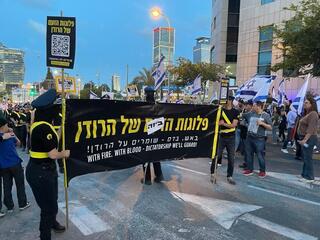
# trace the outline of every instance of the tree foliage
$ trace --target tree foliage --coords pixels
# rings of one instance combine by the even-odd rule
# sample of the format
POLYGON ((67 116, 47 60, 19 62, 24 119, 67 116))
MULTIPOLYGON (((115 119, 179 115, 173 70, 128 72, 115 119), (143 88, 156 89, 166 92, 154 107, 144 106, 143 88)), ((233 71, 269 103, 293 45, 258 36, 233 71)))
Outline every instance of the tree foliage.
POLYGON ((95 85, 96 84, 92 81, 86 83, 80 93, 80 98, 83 99, 89 99, 90 95, 90 90, 96 94, 100 97, 102 93, 102 91, 110 91, 110 87, 106 84, 103 84, 99 86, 95 85))
POLYGON ((224 73, 224 67, 221 66, 216 64, 204 63, 198 63, 194 64, 189 60, 181 57, 176 61, 178 62, 177 66, 174 66, 168 71, 175 76, 174 79, 175 79, 174 84, 177 86, 184 86, 191 82, 200 74, 202 77, 202 82, 209 80, 211 81, 215 81, 219 80, 219 76, 224 73))
POLYGON ((271 70, 275 71, 280 69, 287 70, 294 70, 293 75, 305 74, 310 73, 315 76, 320 76, 320 40, 319 42, 320 34, 320 0, 302 0, 299 5, 292 5, 286 9, 295 13, 294 17, 275 27, 275 38, 276 36, 275 46, 283 51, 283 62, 274 65, 271 70))
POLYGON ((143 86, 154 86, 154 80, 152 76, 153 69, 150 70, 146 68, 143 68, 140 72, 139 70, 139 75, 135 77, 131 83, 137 85, 137 87, 139 91, 140 92, 143 86))

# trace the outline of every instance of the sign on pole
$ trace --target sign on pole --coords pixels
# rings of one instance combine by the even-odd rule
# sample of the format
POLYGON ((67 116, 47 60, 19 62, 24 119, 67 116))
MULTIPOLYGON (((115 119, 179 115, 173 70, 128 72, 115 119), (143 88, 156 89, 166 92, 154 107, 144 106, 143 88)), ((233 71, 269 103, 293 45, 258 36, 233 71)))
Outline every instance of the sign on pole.
MULTIPOLYGON (((72 93, 76 93, 76 82, 74 77, 64 77, 64 91, 67 92, 72 93)), ((56 87, 56 91, 58 92, 62 92, 62 76, 55 76, 56 87)))
POLYGON ((74 63, 75 52, 76 32, 76 19, 73 17, 66 17, 48 16, 47 19, 47 66, 50 67, 66 68, 73 69, 74 63))
POLYGON ((222 80, 221 78, 220 94, 220 99, 219 97, 220 103, 221 104, 225 104, 227 102, 229 89, 229 79, 227 79, 223 78, 222 80))

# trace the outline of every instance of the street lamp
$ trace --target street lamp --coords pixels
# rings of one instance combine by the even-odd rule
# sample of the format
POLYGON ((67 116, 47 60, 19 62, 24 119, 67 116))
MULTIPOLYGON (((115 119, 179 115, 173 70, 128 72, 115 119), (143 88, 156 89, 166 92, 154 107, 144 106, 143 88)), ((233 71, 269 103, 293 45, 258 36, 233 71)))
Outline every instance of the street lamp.
MULTIPOLYGON (((161 18, 162 16, 165 19, 168 25, 168 39, 169 37, 168 46, 168 64, 167 69, 170 64, 170 58, 171 40, 171 26, 169 18, 164 14, 161 8, 157 7, 153 7, 152 9, 151 7, 150 13, 151 17, 155 20, 157 20, 161 18)), ((169 96, 170 88, 170 79, 168 74, 168 94, 169 96)))

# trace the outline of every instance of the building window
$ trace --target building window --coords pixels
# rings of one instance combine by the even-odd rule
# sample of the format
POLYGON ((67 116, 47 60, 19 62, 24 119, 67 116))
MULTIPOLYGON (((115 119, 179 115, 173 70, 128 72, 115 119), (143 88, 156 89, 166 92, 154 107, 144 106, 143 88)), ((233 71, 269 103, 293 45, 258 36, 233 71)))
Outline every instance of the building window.
POLYGON ((273 0, 261 0, 261 5, 267 4, 270 3, 275 1, 273 0))
POLYGON ((257 73, 260 74, 265 75, 269 75, 270 73, 271 64, 272 56, 272 51, 273 31, 273 26, 268 26, 264 27, 261 27, 260 30, 259 49, 258 56, 258 62, 257 73))

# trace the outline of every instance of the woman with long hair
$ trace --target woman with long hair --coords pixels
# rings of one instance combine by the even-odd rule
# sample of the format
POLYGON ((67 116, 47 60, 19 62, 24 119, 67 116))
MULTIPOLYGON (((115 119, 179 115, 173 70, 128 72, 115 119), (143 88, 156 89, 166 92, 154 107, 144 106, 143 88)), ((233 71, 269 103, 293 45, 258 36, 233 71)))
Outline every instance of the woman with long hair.
POLYGON ((314 146, 317 144, 317 131, 319 118, 316 103, 314 99, 311 95, 308 95, 304 102, 304 116, 300 119, 299 123, 298 132, 300 140, 297 142, 301 145, 302 151, 302 157, 304 164, 303 163, 302 177, 301 181, 308 182, 313 182, 314 180, 313 160, 312 158, 314 146))

